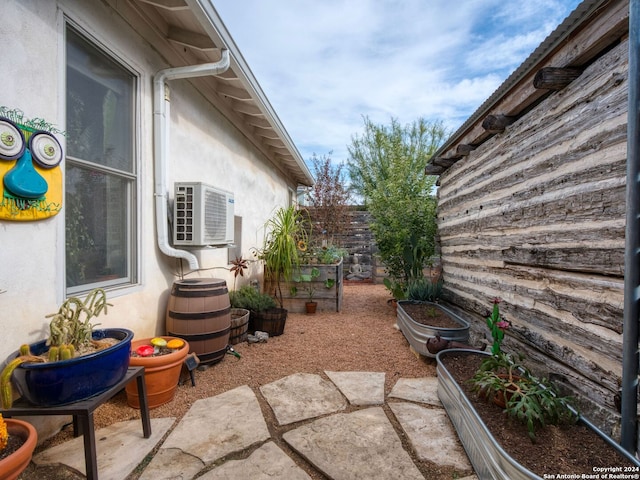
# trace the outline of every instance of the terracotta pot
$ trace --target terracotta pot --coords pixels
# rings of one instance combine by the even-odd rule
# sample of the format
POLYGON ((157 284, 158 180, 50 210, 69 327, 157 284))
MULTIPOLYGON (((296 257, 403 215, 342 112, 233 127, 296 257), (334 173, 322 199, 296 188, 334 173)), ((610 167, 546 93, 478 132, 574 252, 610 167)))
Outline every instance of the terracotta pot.
MULTIPOLYGON (((510 385, 504 390, 500 390, 496 391, 491 401, 496 405, 501 408, 506 408, 506 404, 516 390, 516 386, 510 385)), ((500 374, 497 376, 505 380, 509 380, 515 383, 521 380, 522 377, 515 375, 511 375, 511 379, 507 374, 500 374)))
POLYGON ((307 302, 305 305, 307 314, 315 314, 316 312, 317 306, 317 302, 307 302))
POLYGON ((6 423, 9 436, 19 436, 25 440, 21 447, 5 459, 0 460, 0 480, 14 480, 18 478, 21 472, 25 470, 31 461, 32 455, 37 443, 37 433, 34 427, 29 423, 21 420, 9 419, 3 419, 6 423))
MULTIPOLYGON (((189 351, 189 344, 185 341, 183 347, 169 354, 158 356, 140 357, 131 355, 130 366, 143 366, 145 370, 145 382, 147 393, 148 405, 150 410, 173 400, 176 391, 184 361, 189 351)), ((131 382, 125 387, 128 405, 134 408, 140 408, 139 398, 136 383, 131 382)), ((139 347, 143 345, 149 345, 151 338, 131 342, 131 351, 135 351, 139 347)), ((165 340, 169 341, 177 337, 163 336, 165 340)))

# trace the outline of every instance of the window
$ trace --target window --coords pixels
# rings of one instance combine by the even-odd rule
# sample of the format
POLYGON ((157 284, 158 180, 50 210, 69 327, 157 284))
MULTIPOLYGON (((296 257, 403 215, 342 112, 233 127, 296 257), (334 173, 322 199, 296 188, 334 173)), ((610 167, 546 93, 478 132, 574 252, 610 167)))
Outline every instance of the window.
POLYGON ((65 266, 67 295, 87 291, 92 288, 133 283, 137 281, 136 260, 136 193, 137 179, 135 155, 135 101, 136 77, 129 71, 74 30, 68 27, 66 41, 66 113, 67 117, 66 132, 65 218, 66 254, 65 266))

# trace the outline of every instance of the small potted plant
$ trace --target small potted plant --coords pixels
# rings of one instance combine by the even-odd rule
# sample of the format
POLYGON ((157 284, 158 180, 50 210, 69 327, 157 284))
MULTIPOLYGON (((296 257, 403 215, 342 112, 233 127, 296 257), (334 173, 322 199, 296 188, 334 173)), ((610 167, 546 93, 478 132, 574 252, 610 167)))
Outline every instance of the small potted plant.
POLYGON ((18 478, 21 472, 25 470, 30 462, 37 443, 37 433, 34 427, 29 423, 25 421, 12 419, 4 419, 0 413, 0 480, 14 480, 18 478))
POLYGON ((305 310, 307 314, 315 314, 317 309, 318 302, 314 301, 314 295, 316 290, 312 282, 313 282, 320 276, 320 272, 319 268, 314 266, 309 269, 307 273, 301 273, 293 279, 294 285, 291 287, 290 292, 293 297, 296 297, 298 292, 298 286, 295 284, 303 284, 301 288, 307 293, 307 299, 305 303, 305 310))
POLYGON ((308 296, 305 304, 306 314, 315 314, 317 307, 317 303, 314 299, 315 288, 310 285, 303 287, 306 291, 308 296))
POLYGON ((112 387, 125 376, 129 363, 129 348, 134 332, 119 328, 95 329, 90 320, 107 311, 108 303, 103 289, 93 289, 83 301, 77 297, 70 297, 60 306, 59 311, 46 317, 51 318, 49 338, 29 345, 25 344, 7 359, 0 377, 1 402, 4 409, 10 408, 13 401, 13 383, 26 401, 39 406, 53 406, 75 402, 98 394, 112 387))
POLYGON ((277 311, 275 299, 270 295, 260 292, 251 286, 245 285, 238 290, 229 292, 231 308, 241 309, 245 309, 249 311, 249 321, 248 330, 253 332, 258 331, 263 331, 272 336, 283 334, 284 322, 277 311))
MULTIPOLYGON (((180 377, 183 364, 190 348, 188 342, 180 338, 167 336, 135 340, 131 343, 130 364, 134 366, 143 366, 145 370, 145 381, 148 404, 150 409, 160 406, 173 400, 180 377)), ((137 386, 132 382, 125 387, 128 405, 134 408, 140 408, 137 386)))

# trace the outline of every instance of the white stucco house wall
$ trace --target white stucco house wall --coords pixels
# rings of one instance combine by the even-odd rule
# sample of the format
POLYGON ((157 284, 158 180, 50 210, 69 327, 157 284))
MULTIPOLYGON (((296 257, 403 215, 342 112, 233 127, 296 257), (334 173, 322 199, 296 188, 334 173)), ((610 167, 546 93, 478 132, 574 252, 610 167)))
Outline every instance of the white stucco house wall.
MULTIPOLYGON (((252 248, 262 246, 264 224, 277 207, 295 203, 297 187, 313 185, 313 177, 209 0, 5 0, 0 5, 3 27, 0 31, 2 82, 0 106, 23 113, 25 119, 42 118, 66 134, 56 134, 63 150, 62 171, 63 203, 58 214, 33 220, 0 219, 2 246, 0 266, 0 331, 0 360, 23 344, 45 338, 48 322, 44 315, 55 312, 62 301, 72 294, 81 296, 95 286, 104 287, 113 306, 99 321, 102 327, 124 327, 133 330, 137 338, 164 334, 166 305, 173 282, 183 276, 223 278, 232 289, 234 276, 228 271, 230 254, 250 257, 252 248), (171 216, 175 182, 202 182, 234 195, 235 249, 174 247, 171 243, 171 216), (196 78, 159 80, 168 88, 154 105, 154 82, 163 69, 217 63, 220 71, 196 78), (163 232, 164 228, 170 240, 161 248, 163 232), (227 50, 229 66, 224 65, 227 50)), ((261 270, 255 263, 249 271, 249 278, 258 278, 261 270)))

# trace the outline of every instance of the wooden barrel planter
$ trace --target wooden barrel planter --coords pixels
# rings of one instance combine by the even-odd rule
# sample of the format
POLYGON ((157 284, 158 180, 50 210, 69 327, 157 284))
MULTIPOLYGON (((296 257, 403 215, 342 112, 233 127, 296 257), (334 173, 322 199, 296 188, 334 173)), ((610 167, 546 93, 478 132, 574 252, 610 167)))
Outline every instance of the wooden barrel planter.
POLYGON ((231 308, 231 327, 229 339, 229 344, 234 345, 246 341, 248 336, 249 318, 250 314, 249 310, 241 308, 231 308))
POLYGON ((167 335, 182 338, 190 344, 190 352, 195 353, 203 364, 210 363, 216 363, 224 358, 228 346, 231 324, 230 303, 226 280, 200 278, 179 280, 174 282, 167 308, 166 319, 166 327, 167 335))
POLYGON ((254 311, 250 311, 250 324, 249 329, 252 331, 262 331, 267 333, 271 336, 280 336, 284 331, 288 311, 286 309, 274 307, 264 310, 258 312, 254 311))

